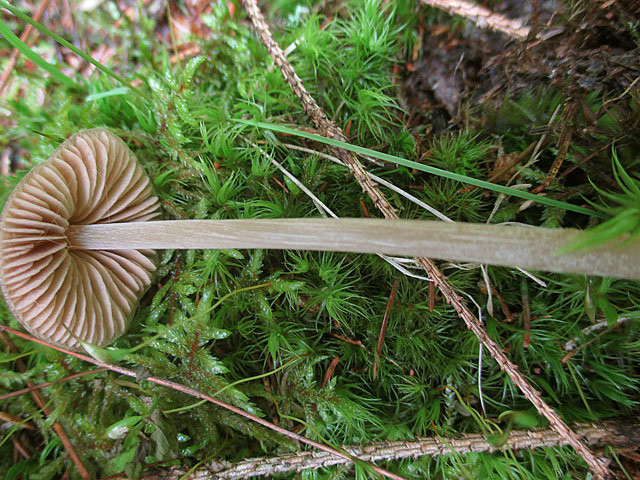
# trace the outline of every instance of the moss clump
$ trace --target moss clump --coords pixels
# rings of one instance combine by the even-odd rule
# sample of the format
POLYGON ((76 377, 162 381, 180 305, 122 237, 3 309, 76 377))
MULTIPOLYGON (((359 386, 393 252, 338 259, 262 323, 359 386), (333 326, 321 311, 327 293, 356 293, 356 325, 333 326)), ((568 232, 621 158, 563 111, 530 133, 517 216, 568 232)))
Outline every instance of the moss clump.
MULTIPOLYGON (((405 276, 381 258, 371 255, 226 250, 214 251, 162 252, 158 283, 146 296, 129 333, 114 345, 119 361, 142 372, 183 383, 240 407, 321 442, 344 444, 496 430, 505 411, 530 411, 530 405, 484 352, 479 392, 479 342, 438 294, 430 306, 428 283, 405 276), (399 281, 375 380, 372 375, 381 323, 395 280, 399 281)), ((174 62, 174 47, 165 34, 165 16, 140 8, 135 19, 105 3, 81 16, 89 52, 108 36, 117 55, 109 64, 145 95, 124 89, 105 74, 91 74, 78 91, 67 89, 18 63, 13 79, 40 90, 45 99, 14 95, 0 106, 11 114, 11 121, 0 125, 0 143, 23 169, 44 161, 61 139, 82 128, 105 126, 116 130, 134 150, 155 183, 166 218, 266 218, 318 216, 317 205, 274 167, 267 155, 277 160, 340 217, 378 215, 347 170, 316 155, 283 146, 288 142, 323 153, 322 146, 237 123, 245 118, 310 128, 302 108, 251 31, 238 3, 232 11, 221 1, 197 19, 205 34, 178 39, 176 47, 192 42, 202 55, 174 62)), ((546 85, 502 102, 495 111, 471 111, 469 126, 435 135, 410 125, 393 67, 411 62, 423 13, 407 0, 385 8, 370 0, 355 0, 333 10, 283 0, 273 3, 267 15, 283 48, 296 43, 288 58, 314 96, 356 143, 481 179, 489 178, 500 153, 519 153, 539 139, 556 107, 566 98, 546 85)), ((539 275, 545 287, 520 272, 504 268, 488 268, 494 314, 487 312, 488 288, 478 267, 443 265, 452 284, 479 303, 487 329, 553 407, 568 421, 592 421, 636 415, 640 333, 637 321, 622 322, 591 342, 580 333, 595 320, 638 317, 640 288, 637 282, 564 275, 539 275), (525 304, 521 282, 527 282, 531 346, 523 347, 525 304), (573 358, 563 363, 565 342, 577 336, 583 340, 573 358)), ((44 391, 54 418, 62 424, 93 475, 101 477, 125 471, 133 478, 154 461, 187 469, 211 458, 234 462, 246 457, 295 451, 298 446, 229 412, 143 380, 135 382, 113 373, 103 372, 53 385, 44 391)), ((370 164, 370 170, 459 221, 486 222, 496 206, 493 220, 562 226, 589 226, 587 218, 544 206, 523 207, 522 201, 441 179, 404 167, 370 164)), ((414 459, 388 464, 388 468, 408 478, 463 476, 550 478, 584 474, 585 469, 572 449, 559 449, 414 459)), ((15 462, 12 441, 0 442, 0 470, 52 479, 66 468, 77 476, 48 420, 27 395, 1 401, 5 413, 33 420, 38 432, 13 429, 5 433, 23 443, 33 456, 15 462)), ((22 373, 7 352, 0 366, 0 385, 7 391, 23 388, 25 381, 52 382, 90 367, 82 362, 15 338, 27 368, 22 373)), ((600 157, 611 157, 608 148, 568 180, 551 184, 546 194, 564 201, 598 201, 598 189, 615 193, 618 187, 605 179, 600 157)), ((568 149, 567 164, 579 165, 595 143, 614 140, 623 171, 638 163, 625 142, 613 111, 587 139, 579 138, 568 149)), ((518 182, 540 184, 554 159, 558 132, 551 129, 539 162, 524 169, 518 182)), ((281 478, 365 478, 361 467, 334 467, 281 478)), ((404 218, 432 218, 429 213, 388 191, 390 200, 404 218)), ((0 193, 5 199, 16 178, 4 175, 0 193)), ((592 98, 592 110, 603 108, 603 92, 592 98)), ((185 18, 189 8, 181 3, 172 18, 185 18)), ((2 322, 17 325, 3 305, 2 322)), ((49 45, 44 36, 33 49, 49 45)))

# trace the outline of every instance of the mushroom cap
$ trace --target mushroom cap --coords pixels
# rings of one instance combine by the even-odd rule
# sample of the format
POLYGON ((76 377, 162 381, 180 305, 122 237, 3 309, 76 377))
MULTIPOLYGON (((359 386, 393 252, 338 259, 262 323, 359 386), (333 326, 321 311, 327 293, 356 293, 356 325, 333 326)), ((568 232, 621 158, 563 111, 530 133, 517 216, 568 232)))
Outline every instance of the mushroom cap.
POLYGON ((46 162, 35 167, 24 176, 7 200, 0 219, 0 285, 7 303, 21 324, 34 335, 53 344, 76 350, 82 346, 78 340, 101 346, 107 345, 123 334, 132 318, 139 300, 151 283, 156 269, 156 254, 150 250, 82 250, 69 248, 66 234, 69 226, 103 223, 147 221, 159 215, 159 203, 149 179, 126 144, 110 130, 98 128, 78 132, 61 144, 46 162))

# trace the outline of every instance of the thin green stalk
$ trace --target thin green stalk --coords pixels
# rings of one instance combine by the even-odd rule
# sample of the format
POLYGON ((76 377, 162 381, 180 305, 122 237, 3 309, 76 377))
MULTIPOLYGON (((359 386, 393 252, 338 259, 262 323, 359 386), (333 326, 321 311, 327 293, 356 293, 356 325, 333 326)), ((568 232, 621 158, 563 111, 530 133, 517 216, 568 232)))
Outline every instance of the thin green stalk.
POLYGON ((27 352, 16 354, 3 354, 7 356, 1 357, 0 358, 0 363, 5 363, 12 362, 18 359, 28 356, 32 355, 36 351, 32 350, 27 352))
POLYGON ((107 91, 88 95, 85 99, 86 102, 93 101, 113 96, 125 95, 128 91, 128 87, 118 87, 107 91))
POLYGON ((616 462, 616 463, 625 476, 627 480, 632 480, 632 478, 627 471, 620 461, 616 452, 613 447, 609 446, 608 445, 605 449, 606 452, 613 457, 616 462))
POLYGON ((208 401, 204 399, 186 406, 183 406, 177 407, 173 409, 164 410, 162 414, 167 415, 174 413, 183 412, 196 408, 201 405, 207 402, 208 401))
POLYGON ((593 413, 587 401, 581 386, 579 384, 575 370, 570 361, 568 360, 567 365, 571 375, 577 388, 582 401, 586 408, 592 420, 597 420, 593 413))
POLYGON ((214 393, 213 394, 214 397, 220 394, 227 389, 235 386, 249 381, 261 379, 267 377, 276 373, 290 366, 301 358, 297 357, 275 369, 265 373, 250 377, 241 379, 231 383, 222 388, 214 393))
POLYGON ((22 428, 22 426, 31 420, 34 419, 37 414, 42 414, 48 407, 53 401, 51 398, 44 406, 27 417, 18 423, 13 425, 0 441, 0 447, 2 447, 16 431, 22 428))
MULTIPOLYGON (((294 363, 299 360, 299 357, 293 359, 277 368, 262 374, 238 380, 229 384, 213 393, 213 397, 217 396, 226 390, 226 389, 234 387, 240 384, 255 380, 264 378, 272 375, 290 366, 294 363)), ((163 411, 164 415, 171 413, 182 412, 196 407, 206 402, 206 400, 201 400, 185 407, 179 407, 172 409, 163 411)))
MULTIPOLYGON (((268 282, 260 284, 241 288, 228 293, 223 296, 214 304, 206 310, 198 313, 190 317, 190 320, 206 315, 222 304, 225 300, 236 294, 266 287, 271 286, 274 282, 268 282)), ((126 354, 130 354, 143 348, 167 333, 168 332, 163 330, 154 335, 137 345, 129 349, 122 349, 122 353, 116 356, 113 355, 116 351, 115 349, 108 349, 112 353, 112 357, 119 358, 126 354)), ((169 324, 165 330, 169 330, 172 328, 169 324)))

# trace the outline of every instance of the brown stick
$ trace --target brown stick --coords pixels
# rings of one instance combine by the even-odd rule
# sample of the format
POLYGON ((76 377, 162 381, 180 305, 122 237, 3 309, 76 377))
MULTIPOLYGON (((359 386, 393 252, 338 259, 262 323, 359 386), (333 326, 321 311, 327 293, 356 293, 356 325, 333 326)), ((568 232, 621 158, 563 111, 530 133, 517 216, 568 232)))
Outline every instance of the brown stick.
MULTIPOLYGON (((205 400, 232 412, 292 439, 343 458, 348 462, 359 460, 351 455, 342 451, 315 441, 285 429, 232 405, 199 391, 181 384, 153 376, 146 376, 144 380, 205 400)), ((90 357, 53 345, 0 323, 0 336, 5 331, 17 336, 72 356, 78 359, 123 375, 138 379, 140 375, 136 371, 98 361, 90 357)), ((371 468, 383 476, 396 480, 408 480, 403 477, 378 466, 371 464, 371 468)), ((32 392, 33 395, 40 392, 32 392)), ((90 477, 82 477, 90 480, 90 477)))
POLYGON ((523 342, 523 348, 529 348, 530 344, 531 313, 530 312, 530 303, 527 284, 525 278, 521 282, 522 311, 523 327, 524 331, 523 342))
POLYGON ((451 14, 461 16, 474 22, 480 27, 502 32, 516 39, 523 39, 529 35, 530 29, 517 20, 513 20, 501 14, 495 13, 481 6, 462 0, 419 0, 424 4, 441 9, 451 14))
POLYGON ((399 284, 398 280, 395 280, 390 294, 383 318, 383 321, 381 327, 377 344, 376 353, 374 360, 373 373, 373 379, 375 380, 377 376, 378 366, 383 346, 389 318, 392 306, 395 299, 396 294, 399 284))
POLYGON ((320 388, 325 388, 331 379, 336 368, 340 360, 340 356, 336 356, 331 362, 324 375, 320 388))
POLYGON ((479 340, 488 350, 500 367, 504 371, 510 376, 514 384, 522 391, 525 396, 536 408, 539 413, 547 418, 552 428, 562 436, 576 451, 585 461, 597 478, 607 478, 610 473, 607 467, 597 459, 585 444, 578 437, 562 419, 545 401, 540 394, 528 381, 515 364, 510 361, 502 349, 488 334, 481 324, 464 303, 462 299, 444 279, 440 277, 441 281, 438 285, 444 295, 456 310, 467 326, 477 336, 479 340))
MULTIPOLYGON (((380 442, 361 446, 342 446, 344 450, 372 462, 399 460, 405 458, 425 456, 439 456, 454 453, 460 454, 501 451, 507 449, 527 449, 567 445, 567 441, 557 432, 549 428, 524 431, 510 431, 505 446, 496 446, 487 440, 484 434, 465 434, 456 438, 424 438, 411 441, 380 442)), ((193 472, 189 479, 202 478, 213 473, 217 480, 232 480, 261 475, 273 475, 277 473, 323 468, 346 463, 342 458, 332 456, 323 452, 298 452, 293 454, 285 454, 271 457, 251 458, 226 467, 219 464, 215 467, 193 472)), ((640 439, 640 425, 622 425, 614 423, 583 425, 576 428, 576 433, 587 443, 594 446, 634 446, 640 439)))
POLYGON ((558 148, 557 154, 551 167, 542 184, 533 190, 532 193, 537 194, 549 186, 556 177, 568 152, 575 126, 573 124, 577 111, 577 105, 574 103, 570 103, 566 108, 564 116, 564 121, 556 144, 558 148))
MULTIPOLYGON (((528 449, 546 447, 558 447, 566 445, 565 439, 552 429, 536 429, 524 431, 511 431, 504 446, 498 447, 486 440, 486 436, 479 434, 467 434, 454 438, 428 438, 391 442, 380 442, 363 445, 342 446, 344 450, 358 453, 362 458, 374 461, 389 461, 412 457, 445 455, 453 453, 460 454, 501 451, 505 449, 528 449)), ((234 480, 259 475, 267 476, 288 472, 322 468, 334 465, 343 464, 344 460, 321 452, 297 452, 268 457, 250 458, 234 464, 213 460, 210 464, 188 473, 178 466, 165 470, 154 470, 141 477, 145 480, 200 480, 214 478, 221 480, 234 480)), ((622 449, 636 446, 640 441, 640 424, 629 425, 612 422, 602 424, 579 425, 576 430, 586 443, 594 447, 612 446, 622 449)), ((126 480, 124 473, 103 478, 102 480, 126 480)))
MULTIPOLYGON (((541 415, 545 416, 556 431, 563 436, 585 461, 597 478, 606 478, 609 474, 608 468, 597 460, 589 449, 544 400, 539 392, 535 390, 514 364, 510 361, 502 349, 487 333, 479 321, 466 305, 460 296, 450 285, 433 262, 427 258, 419 257, 417 260, 459 315, 487 349, 503 371, 508 374, 541 415)), ((333 122, 329 120, 306 89, 281 49, 275 41, 255 0, 243 0, 244 6, 258 36, 279 68, 290 87, 299 99, 304 110, 324 136, 342 141, 347 140, 340 128, 333 122)), ((362 187, 369 195, 375 205, 387 219, 398 219, 399 217, 375 184, 366 174, 364 167, 352 153, 331 146, 333 153, 347 165, 362 187)))
MULTIPOLYGON (((61 424, 56 421, 53 425, 54 430, 60 439, 81 476, 86 480, 91 480, 91 476, 85 467, 80 457, 65 432, 61 424)), ((30 392, 34 400, 39 407, 47 417, 51 414, 51 409, 45 406, 47 403, 39 391, 35 390, 30 392)), ((13 353, 19 353, 19 351, 13 342, 2 332, 0 332, 0 339, 9 349, 13 353)), ((21 372, 26 372, 27 368, 22 359, 17 359, 16 364, 21 372)), ((0 330, 4 330, 9 331, 14 330, 0 324, 0 330)), ((30 382, 26 382, 30 388, 34 385, 30 382)))

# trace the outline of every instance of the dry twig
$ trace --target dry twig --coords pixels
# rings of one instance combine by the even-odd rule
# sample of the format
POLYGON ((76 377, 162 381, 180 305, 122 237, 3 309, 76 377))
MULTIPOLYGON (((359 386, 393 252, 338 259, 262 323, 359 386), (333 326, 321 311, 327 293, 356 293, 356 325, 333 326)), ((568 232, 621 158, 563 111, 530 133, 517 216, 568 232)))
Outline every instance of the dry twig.
POLYGON ((483 7, 464 0, 420 0, 423 4, 438 8, 451 14, 461 16, 470 20, 477 24, 481 28, 488 28, 494 31, 499 31, 517 39, 522 39, 528 36, 530 32, 529 27, 523 25, 522 22, 510 19, 503 15, 491 11, 483 7))
MULTIPOLYGON (((550 429, 540 429, 531 431, 511 431, 505 447, 496 447, 482 434, 474 434, 464 435, 460 438, 426 438, 414 441, 379 442, 364 446, 343 447, 347 452, 372 462, 396 460, 404 458, 423 456, 436 456, 450 454, 455 452, 460 454, 498 451, 504 448, 523 449, 567 445, 566 440, 556 432, 550 429)), ((343 459, 331 456, 323 452, 299 452, 276 457, 268 457, 245 460, 221 471, 215 472, 215 478, 221 480, 239 479, 259 475, 269 475, 281 472, 324 467, 346 463, 343 459)), ((633 431, 627 427, 620 429, 615 423, 605 425, 592 425, 580 427, 576 432, 591 445, 632 444, 638 440, 638 430, 633 431)), ((202 477, 192 476, 193 479, 202 477)))
MULTIPOLYGON (((578 343, 583 336, 585 337, 589 335, 595 331, 609 327, 609 323, 607 319, 599 319, 596 323, 585 328, 580 332, 580 335, 573 337, 570 341, 566 342, 563 348, 566 351, 570 351, 576 349, 578 343)), ((613 328, 618 327, 625 322, 629 321, 634 317, 619 317, 616 322, 613 328)))
POLYGON ((570 103, 565 110, 564 121, 556 144, 558 148, 558 152, 550 169, 542 184, 533 190, 531 192, 535 194, 539 193, 550 185, 556 177, 568 152, 574 129, 574 125, 573 125, 577 112, 577 105, 574 103, 570 103))
MULTIPOLYGON (((498 447, 488 441, 484 434, 468 434, 455 438, 424 438, 413 441, 379 442, 361 446, 342 446, 344 450, 369 461, 390 461, 419 456, 437 456, 455 453, 460 454, 501 451, 505 449, 528 449, 544 447, 557 447, 567 445, 566 439, 553 430, 548 428, 524 431, 511 431, 504 446, 498 447)), ((321 452, 297 452, 278 456, 247 459, 234 464, 221 463, 216 460, 184 476, 185 472, 178 468, 160 473, 150 473, 144 476, 144 480, 176 480, 180 478, 187 480, 230 480, 241 479, 259 475, 266 476, 288 472, 322 468, 347 463, 344 459, 321 452)), ((624 425, 616 423, 583 425, 575 430, 585 442, 594 447, 612 446, 620 448, 636 445, 640 440, 640 425, 624 425)))
POLYGON ((374 358, 373 375, 373 379, 375 380, 377 376, 378 367, 381 355, 389 317, 399 284, 398 280, 395 280, 388 301, 385 311, 381 327, 376 350, 376 354, 374 358))
MULTIPOLYGON (((487 349, 503 371, 507 373, 529 401, 535 406, 538 412, 549 420, 551 427, 561 435, 577 452, 585 461, 594 474, 599 478, 606 478, 609 474, 608 468, 597 459, 589 449, 550 406, 519 371, 517 366, 510 361, 502 349, 488 334, 481 323, 469 309, 461 297, 448 282, 432 260, 420 257, 416 259, 435 283, 448 303, 452 305, 458 314, 487 349)), ((318 130, 326 137, 347 143, 347 139, 338 125, 329 119, 306 89, 280 47, 275 41, 265 20, 255 0, 244 0, 243 4, 258 36, 281 71, 285 79, 318 130)), ((334 147, 330 147, 334 154, 347 165, 356 179, 385 218, 394 220, 399 219, 398 215, 378 188, 376 183, 371 180, 362 164, 353 153, 334 147)))
POLYGON ((530 303, 527 284, 524 278, 521 283, 521 293, 522 303, 523 309, 522 314, 524 334, 523 339, 523 348, 529 348, 531 335, 530 331, 531 327, 531 320, 530 303))

